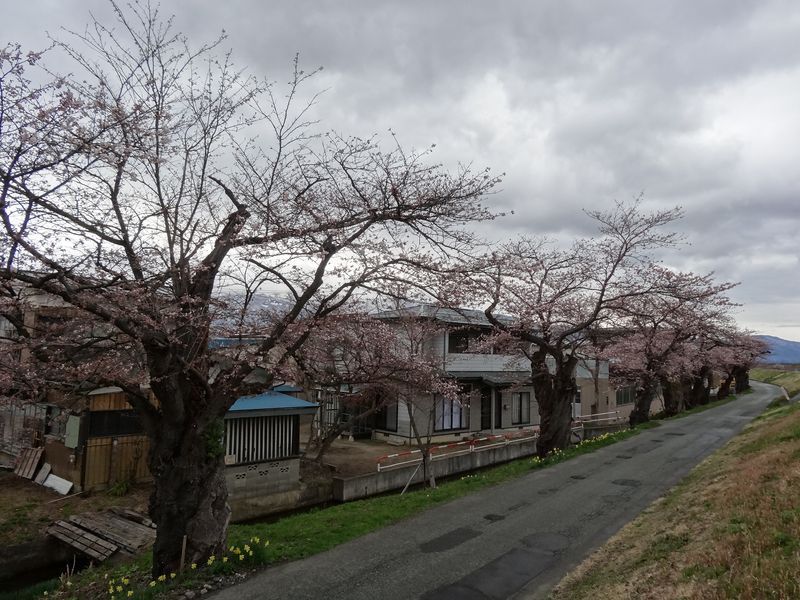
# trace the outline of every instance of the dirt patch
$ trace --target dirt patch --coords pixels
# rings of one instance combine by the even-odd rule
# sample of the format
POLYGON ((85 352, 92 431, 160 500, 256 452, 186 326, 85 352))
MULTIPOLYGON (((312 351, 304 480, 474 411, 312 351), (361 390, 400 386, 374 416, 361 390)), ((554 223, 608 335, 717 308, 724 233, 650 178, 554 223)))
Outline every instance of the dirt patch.
POLYGON ((151 485, 133 487, 124 496, 114 496, 104 491, 85 494, 69 498, 64 498, 56 492, 6 471, 0 471, 0 545, 15 545, 35 539, 44 535, 44 531, 51 522, 67 517, 72 514, 105 509, 113 506, 130 508, 142 512, 146 511, 151 485))
POLYGON ((372 473, 376 471, 378 457, 408 450, 408 447, 400 447, 373 440, 366 440, 350 441, 341 439, 335 441, 323 458, 323 463, 330 466, 333 470, 335 475, 347 477, 372 473))

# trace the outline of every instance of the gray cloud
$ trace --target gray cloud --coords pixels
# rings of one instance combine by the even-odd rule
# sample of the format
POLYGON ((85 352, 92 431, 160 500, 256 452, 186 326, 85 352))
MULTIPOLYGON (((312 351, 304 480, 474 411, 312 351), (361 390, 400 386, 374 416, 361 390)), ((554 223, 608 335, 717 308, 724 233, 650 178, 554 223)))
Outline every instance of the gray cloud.
MULTIPOLYGON (((693 244, 665 258, 677 267, 716 271, 721 278, 743 281, 734 294, 743 304, 740 322, 769 333, 799 339, 800 285, 797 243, 800 174, 800 8, 795 1, 707 0, 696 2, 510 2, 406 2, 302 1, 285 3, 164 0, 161 11, 176 14, 176 24, 197 44, 225 30, 235 58, 250 70, 278 81, 286 81, 295 51, 307 67, 325 66, 315 85, 328 90, 315 112, 325 126, 360 136, 395 129, 404 145, 423 147, 437 143, 436 159, 450 166, 464 161, 507 173, 500 192, 488 201, 499 210, 515 210, 515 217, 495 220, 484 233, 498 238, 517 233, 587 234, 593 226, 580 209, 603 207, 643 192, 650 207, 684 205, 686 216, 678 226, 693 244)), ((90 9, 102 17, 110 12, 104 1, 34 1, 4 6, 6 37, 36 48, 44 43, 42 31, 81 27, 90 9)))

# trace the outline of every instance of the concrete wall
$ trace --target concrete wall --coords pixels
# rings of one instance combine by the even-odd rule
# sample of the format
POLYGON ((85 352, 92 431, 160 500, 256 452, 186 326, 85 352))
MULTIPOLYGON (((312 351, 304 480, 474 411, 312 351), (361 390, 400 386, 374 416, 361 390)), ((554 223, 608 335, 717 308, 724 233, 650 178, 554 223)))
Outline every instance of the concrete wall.
POLYGON ((226 482, 229 492, 239 498, 243 498, 287 491, 299 488, 299 458, 291 458, 250 464, 232 465, 226 467, 225 472, 226 482))
POLYGON ((278 510, 285 510, 296 506, 300 496, 299 468, 300 462, 298 458, 259 463, 227 466, 225 470, 226 483, 229 493, 229 503, 235 516, 239 520, 250 518, 278 510))
MULTIPOLYGON (((445 477, 535 454, 536 447, 535 439, 501 446, 478 452, 465 453, 460 455, 437 459, 431 462, 435 477, 445 477)), ((384 492, 403 488, 417 467, 415 463, 409 466, 360 476, 346 478, 334 476, 333 485, 333 496, 336 501, 346 501, 358 499, 384 492)), ((419 483, 423 481, 422 470, 420 467, 411 483, 419 483)))
POLYGON ((576 377, 576 385, 580 388, 581 396, 581 416, 610 412, 616 410, 615 393, 614 389, 610 387, 608 379, 599 378, 597 382, 597 389, 595 389, 595 382, 593 378, 589 377, 576 377))
POLYGON ((228 503, 232 507, 232 521, 242 521, 326 502, 332 500, 332 491, 330 482, 317 480, 305 484, 299 480, 300 458, 282 460, 248 465, 226 466, 226 482, 229 493, 228 503))

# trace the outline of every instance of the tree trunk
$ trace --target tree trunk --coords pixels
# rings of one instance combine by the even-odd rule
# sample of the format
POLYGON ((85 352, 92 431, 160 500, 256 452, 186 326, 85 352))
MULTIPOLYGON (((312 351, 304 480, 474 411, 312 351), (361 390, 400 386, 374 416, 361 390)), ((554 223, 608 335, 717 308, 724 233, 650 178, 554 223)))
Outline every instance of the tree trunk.
POLYGON ((532 376, 532 382, 538 406, 540 421, 540 433, 537 442, 537 455, 543 458, 555 449, 564 449, 568 446, 570 438, 570 427, 572 419, 572 405, 576 391, 576 386, 574 378, 575 359, 571 356, 562 362, 557 361, 555 373, 551 374, 548 369, 544 356, 537 353, 531 360, 532 376))
POLYGON ((323 464, 323 459, 325 454, 330 448, 334 442, 341 434, 345 430, 345 426, 337 426, 335 430, 326 432, 322 438, 318 441, 317 452, 314 461, 319 464, 323 464))
POLYGON ((688 376, 682 376, 679 383, 680 389, 684 404, 684 409, 688 410, 695 406, 692 392, 693 382, 692 378, 688 376))
POLYGON ((652 402, 655 397, 657 389, 657 382, 654 380, 646 379, 643 384, 637 391, 634 407, 629 418, 629 423, 631 428, 635 427, 640 424, 649 421, 650 409, 652 402))
POLYGON ((735 373, 731 372, 726 374, 726 378, 722 382, 718 390, 717 397, 719 399, 727 398, 730 394, 731 386, 733 382, 735 373))
POLYGON ((749 378, 749 371, 745 366, 741 366, 736 368, 734 375, 735 381, 735 393, 740 393, 750 389, 749 378))
POLYGON ((679 382, 671 381, 665 378, 661 378, 661 384, 664 396, 664 410, 666 416, 674 416, 681 412, 684 408, 684 404, 683 389, 679 382))
MULTIPOLYGON (((431 488, 436 488, 436 483, 435 476, 431 468, 430 454, 432 423, 428 422, 426 437, 424 441, 418 427, 414 412, 412 402, 407 400, 405 403, 412 431, 422 456, 423 482, 431 488)), ((435 412, 435 408, 433 405, 428 414, 432 416, 435 412)))
POLYGON ((711 372, 709 367, 703 366, 693 375, 692 392, 692 402, 693 406, 704 405, 708 404, 710 400, 710 382, 711 372))
POLYGON ((157 438, 151 441, 149 466, 154 478, 154 489, 150 498, 149 513, 157 527, 157 536, 153 551, 153 577, 179 570, 183 535, 187 537, 186 564, 204 562, 211 554, 220 554, 224 548, 231 511, 228 505, 223 455, 215 445, 222 441, 211 439, 221 434, 220 421, 216 421, 202 429, 191 423, 180 431, 165 424, 157 438))

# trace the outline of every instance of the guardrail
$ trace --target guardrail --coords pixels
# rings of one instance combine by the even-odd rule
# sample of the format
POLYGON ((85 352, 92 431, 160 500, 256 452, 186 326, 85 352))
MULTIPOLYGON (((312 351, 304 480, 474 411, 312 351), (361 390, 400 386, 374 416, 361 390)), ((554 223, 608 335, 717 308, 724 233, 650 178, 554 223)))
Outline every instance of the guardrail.
POLYGON ((620 421, 620 411, 612 411, 610 412, 593 414, 578 417, 574 420, 581 425, 605 422, 616 422, 620 421), (606 416, 608 415, 614 415, 612 416, 606 416))
MULTIPOLYGON (((539 435, 538 427, 523 430, 523 435, 499 434, 434 446, 430 450, 430 459, 433 461, 469 453, 479 452, 493 448, 537 439, 539 435)), ((422 450, 416 449, 382 456, 376 459, 377 472, 385 471, 404 466, 418 463, 422 461, 422 450), (390 464, 382 464, 389 460, 399 459, 404 459, 390 464)))

